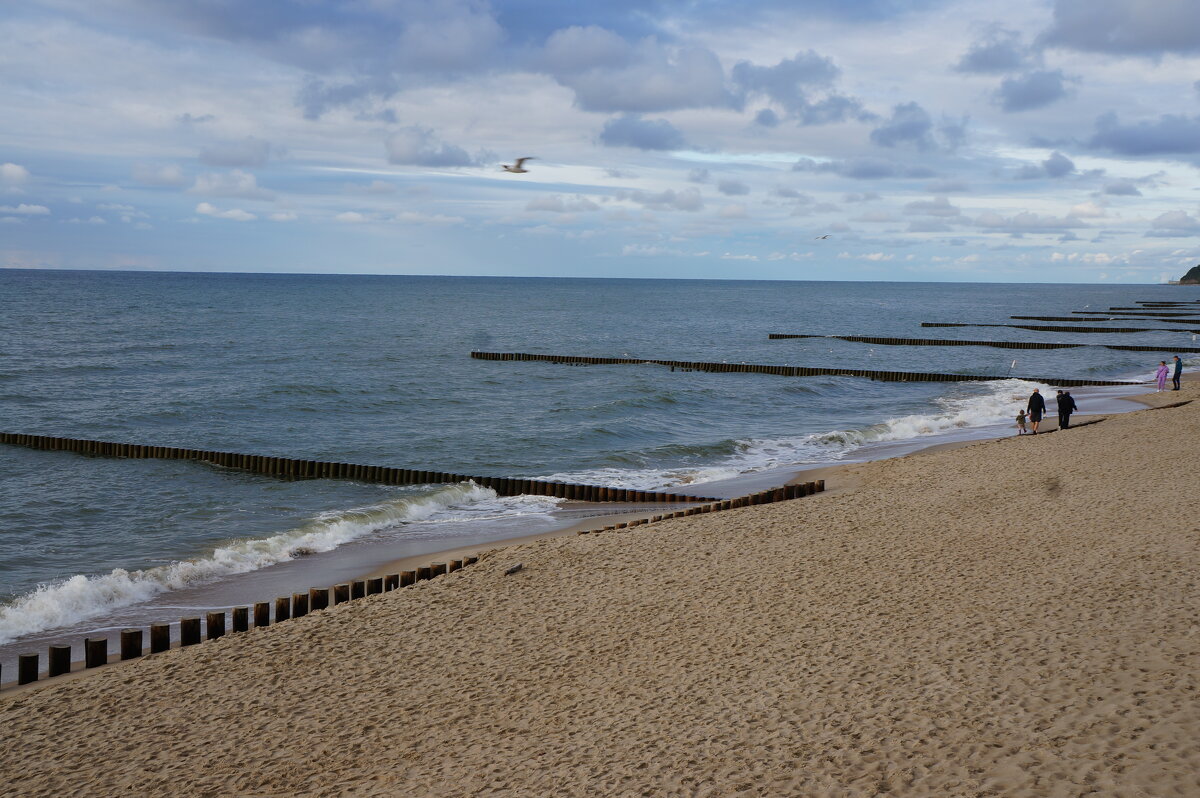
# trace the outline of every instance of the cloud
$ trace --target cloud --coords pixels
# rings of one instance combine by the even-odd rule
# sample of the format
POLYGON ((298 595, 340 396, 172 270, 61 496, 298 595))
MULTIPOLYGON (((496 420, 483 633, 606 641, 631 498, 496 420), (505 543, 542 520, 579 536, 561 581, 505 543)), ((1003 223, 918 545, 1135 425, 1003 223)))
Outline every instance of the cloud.
POLYGON ((23 203, 15 206, 0 206, 0 213, 24 215, 49 215, 50 211, 48 207, 41 205, 25 204, 23 203))
POLYGON ((1150 155, 1175 155, 1194 154, 1200 152, 1200 116, 1190 118, 1182 115, 1164 114, 1156 121, 1144 121, 1131 125, 1122 125, 1115 113, 1109 112, 1098 118, 1095 125, 1096 130, 1089 142, 1090 146, 1108 150, 1123 155, 1137 156, 1150 155))
POLYGON ((634 202, 653 209, 676 210, 694 212, 703 209, 704 205, 699 190, 694 188, 689 188, 678 192, 672 189, 654 193, 641 191, 620 191, 613 194, 617 199, 634 202))
POLYGON ((877 201, 882 198, 877 192, 851 192, 843 195, 842 200, 848 203, 855 203, 877 201))
POLYGON ((726 87, 724 71, 716 54, 704 47, 667 45, 650 36, 633 45, 599 26, 573 27, 555 32, 548 38, 543 53, 543 62, 550 75, 559 83, 574 92, 576 105, 586 111, 640 113, 704 107, 737 107, 739 103, 726 87))
POLYGON ((255 220, 257 217, 253 214, 240 209, 236 209, 222 210, 206 202, 201 202, 195 207, 195 212, 199 214, 221 219, 236 221, 248 221, 255 220))
POLYGON ((748 186, 744 183, 736 180, 728 179, 722 179, 717 184, 717 190, 722 194, 729 196, 737 196, 749 194, 750 190, 748 186))
POLYGON ((1047 159, 1036 165, 1027 163, 1017 174, 1018 179, 1060 178, 1076 173, 1075 163, 1058 151, 1054 151, 1047 159))
POLYGON ((764 108, 757 112, 754 119, 755 123, 760 126, 769 128, 773 128, 779 125, 781 120, 777 114, 770 108, 764 108))
POLYGON ((1041 38, 1043 44, 1084 51, 1151 56, 1167 53, 1200 53, 1200 5, 1192 0, 1162 0, 1149 4, 1142 0, 1056 0, 1054 7, 1054 22, 1041 38))
POLYGON ((359 212, 348 211, 336 214, 333 218, 337 222, 341 223, 356 224, 368 221, 367 216, 359 212))
POLYGON ((950 193, 970 192, 970 187, 965 182, 958 180, 941 180, 926 185, 925 190, 931 193, 943 194, 950 193))
POLYGON ((132 177, 135 181, 144 185, 167 187, 178 187, 186 184, 186 178, 181 168, 177 165, 171 164, 157 165, 138 163, 133 166, 131 172, 132 177))
POLYGON ((708 169, 698 168, 694 168, 689 171, 687 178, 689 182, 702 183, 706 183, 710 177, 710 173, 708 169))
POLYGON ((389 162, 395 164, 434 167, 461 167, 477 165, 478 159, 472 157, 464 150, 458 146, 440 141, 431 129, 415 126, 399 129, 386 140, 386 148, 389 162))
POLYGON ((1039 70, 1016 77, 1004 79, 996 93, 996 100, 1004 112, 1019 112, 1044 107, 1066 96, 1065 76, 1061 70, 1039 70))
POLYGON ((1072 217, 1081 218, 1102 218, 1107 216, 1107 210, 1103 207, 1094 202, 1089 201, 1075 205, 1070 210, 1068 215, 1072 217))
POLYGON ((284 212, 276 212, 269 214, 268 218, 273 221, 280 222, 296 221, 298 217, 296 213, 288 211, 284 212))
POLYGON ((927 150, 934 146, 932 135, 933 122, 929 114, 916 101, 894 106, 892 118, 869 133, 871 141, 878 145, 891 148, 900 144, 909 143, 922 150, 927 150))
POLYGON ((730 204, 721 208, 718 215, 722 219, 742 219, 747 217, 747 212, 745 206, 740 204, 730 204))
POLYGON ((0 184, 16 185, 24 182, 29 179, 30 175, 29 171, 24 167, 14 163, 7 162, 0 164, 0 184))
POLYGON ((1181 237, 1200 236, 1200 219, 1193 217, 1185 211, 1170 211, 1160 215, 1151 222, 1151 229, 1144 234, 1147 237, 1181 237))
POLYGON ((266 166, 272 146, 266 141, 252 137, 248 137, 242 140, 219 143, 202 151, 199 156, 201 161, 209 166, 255 168, 266 166))
POLYGON ((979 41, 974 42, 955 67, 956 71, 967 73, 999 73, 1016 71, 1026 67, 1031 60, 1030 50, 1022 44, 1020 34, 1014 31, 992 26, 979 41))
POLYGON ((808 158, 801 158, 792 167, 793 171, 832 173, 844 177, 861 180, 869 180, 891 178, 929 178, 934 176, 933 171, 925 167, 913 167, 901 166, 892 162, 874 158, 857 158, 819 162, 808 158))
POLYGON ((1011 233, 1026 233, 1057 232, 1073 228, 1087 227, 1086 223, 1070 215, 1061 218, 1030 212, 1021 212, 1009 217, 994 213, 985 213, 974 219, 972 223, 981 228, 1011 233))
POLYGON ((438 214, 427 214, 415 212, 405 211, 397 214, 393 217, 394 221, 413 224, 431 224, 446 225, 459 224, 465 221, 464 217, 438 214))
MULTIPOLYGON (((813 102, 809 93, 813 89, 823 90, 831 87, 840 74, 839 68, 827 56, 822 56, 810 49, 790 59, 785 59, 773 66, 759 66, 747 61, 739 62, 732 67, 730 78, 744 96, 764 96, 781 107, 789 117, 799 120, 801 124, 810 125, 844 121, 848 119, 871 119, 875 116, 863 110, 861 101, 834 93, 813 102)), ((765 109, 756 116, 756 123, 769 127, 778 125, 778 116, 770 109, 765 109)))
POLYGON ((645 120, 638 114, 625 114, 625 115, 608 120, 600 134, 600 140, 606 147, 625 146, 646 150, 681 150, 685 144, 683 134, 664 119, 645 120))
POLYGON ((1132 181, 1124 180, 1118 180, 1104 185, 1103 193, 1108 195, 1123 196, 1142 196, 1142 192, 1136 187, 1132 181))
POLYGON ((950 203, 946 197, 937 197, 932 200, 913 201, 905 205, 904 210, 905 214, 914 214, 939 217, 952 217, 961 215, 961 210, 950 203))
POLYGON ((273 198, 272 192, 258 186, 255 175, 236 169, 229 173, 205 173, 198 175, 193 186, 187 192, 191 194, 261 200, 269 200, 273 198))
POLYGON ((569 213, 597 211, 601 207, 596 203, 583 195, 576 195, 572 197, 566 197, 562 195, 552 195, 528 201, 526 211, 539 211, 557 213, 569 213))

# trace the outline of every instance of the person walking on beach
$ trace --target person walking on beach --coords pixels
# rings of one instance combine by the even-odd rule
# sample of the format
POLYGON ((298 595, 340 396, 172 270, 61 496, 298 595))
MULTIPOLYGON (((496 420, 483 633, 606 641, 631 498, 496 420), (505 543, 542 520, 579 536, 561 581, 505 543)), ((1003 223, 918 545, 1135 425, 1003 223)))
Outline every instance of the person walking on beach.
POLYGON ((1069 392, 1060 392, 1057 405, 1060 429, 1065 429, 1069 428, 1070 418, 1071 414, 1077 409, 1077 405, 1069 392))
POLYGON ((1032 434, 1036 435, 1038 432, 1039 425, 1046 408, 1044 399, 1041 395, 1039 389, 1035 388, 1029 398, 1027 404, 1027 409, 1029 413, 1030 424, 1032 429, 1032 434))
POLYGON ((1180 390, 1180 385, 1182 369, 1182 362, 1180 356, 1176 355, 1174 358, 1174 366, 1172 378, 1173 384, 1173 390, 1177 391, 1180 390))
POLYGON ((1166 381, 1169 373, 1169 369, 1165 361, 1160 361, 1160 365, 1156 372, 1157 390, 1160 392, 1166 390, 1166 381))
POLYGON ((1018 431, 1018 435, 1023 435, 1027 433, 1026 424, 1026 413, 1025 409, 1021 409, 1016 416, 1016 423, 1018 431))

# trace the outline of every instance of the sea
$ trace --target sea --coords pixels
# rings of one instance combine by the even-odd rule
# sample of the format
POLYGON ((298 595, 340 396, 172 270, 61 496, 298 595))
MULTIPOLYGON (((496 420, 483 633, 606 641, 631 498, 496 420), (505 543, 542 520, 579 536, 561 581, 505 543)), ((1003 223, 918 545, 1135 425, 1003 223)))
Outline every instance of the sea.
MULTIPOLYGON (((1013 418, 1032 388, 1056 377, 1147 380, 1175 346, 1197 346, 1188 330, 1081 335, 993 327, 921 328, 922 321, 1005 324, 1013 314, 1062 316, 1150 300, 1197 299, 1200 288, 1153 285, 1053 285, 108 272, 0 269, 0 430, 496 476, 532 477, 644 489, 707 485, 705 492, 731 496, 778 483, 807 468, 891 456, 939 442, 1013 434, 1013 418), (998 381, 896 383, 852 378, 692 372, 651 365, 576 366, 471 359, 474 350, 1003 375, 998 381), (1161 345, 1161 353, 1104 349, 1010 350, 985 347, 877 346, 828 338, 769 340, 770 333, 1161 345)), ((473 483, 396 487, 341 480, 286 481, 187 461, 100 458, 0 445, 0 665, 8 682, 18 654, 119 630, 348 581, 395 559, 561 529, 582 511, 548 497, 501 497, 473 483)), ((1135 409, 1124 397, 1152 387, 1074 389, 1081 413, 1135 409)), ((1148 322, 1101 322, 1089 326, 1181 326, 1148 322)), ((1185 368, 1200 364, 1197 355, 1184 355, 1185 368)))

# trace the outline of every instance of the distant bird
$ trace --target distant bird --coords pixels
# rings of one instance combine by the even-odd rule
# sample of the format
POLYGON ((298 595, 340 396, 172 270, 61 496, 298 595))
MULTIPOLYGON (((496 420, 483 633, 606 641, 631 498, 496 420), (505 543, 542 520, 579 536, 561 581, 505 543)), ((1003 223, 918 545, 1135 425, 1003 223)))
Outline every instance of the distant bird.
POLYGON ((525 161, 534 159, 532 156, 517 158, 513 165, 502 165, 504 171, 511 173, 521 174, 529 172, 523 165, 525 161))
POLYGON ((826 234, 819 236, 815 237, 814 241, 815 240, 829 239, 830 235, 830 234, 826 234))

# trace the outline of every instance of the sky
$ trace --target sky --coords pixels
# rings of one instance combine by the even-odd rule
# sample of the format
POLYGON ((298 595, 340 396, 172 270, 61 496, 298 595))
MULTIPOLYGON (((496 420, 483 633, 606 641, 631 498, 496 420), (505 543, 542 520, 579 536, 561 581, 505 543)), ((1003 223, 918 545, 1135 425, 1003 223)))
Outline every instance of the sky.
POLYGON ((0 9, 0 268, 750 279, 1162 283, 1200 262, 1200 4, 1194 0, 652 0, 253 0, 25 0, 0 9), (529 155, 524 175, 500 168, 529 155))

